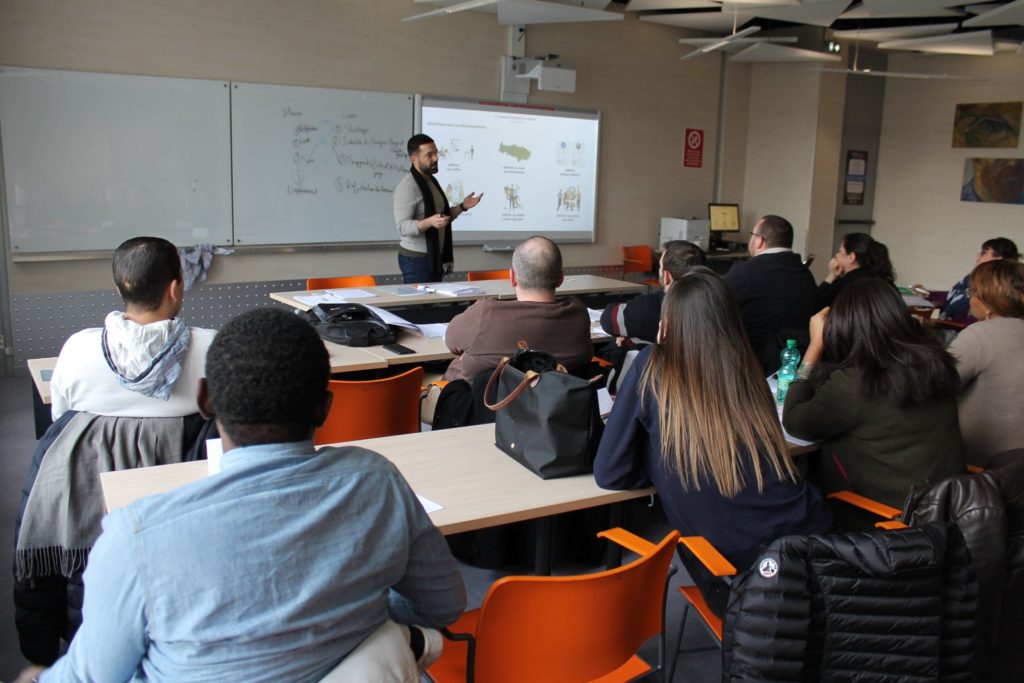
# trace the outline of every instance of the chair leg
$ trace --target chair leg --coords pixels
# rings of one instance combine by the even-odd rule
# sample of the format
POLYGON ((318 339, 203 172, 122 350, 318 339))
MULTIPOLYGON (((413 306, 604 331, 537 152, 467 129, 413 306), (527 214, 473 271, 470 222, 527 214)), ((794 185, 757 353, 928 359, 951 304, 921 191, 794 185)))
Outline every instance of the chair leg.
POLYGON ((689 603, 684 601, 684 607, 679 627, 674 644, 671 663, 669 667, 667 678, 667 683, 673 683, 675 671, 677 665, 683 633, 684 632, 689 611, 689 603))

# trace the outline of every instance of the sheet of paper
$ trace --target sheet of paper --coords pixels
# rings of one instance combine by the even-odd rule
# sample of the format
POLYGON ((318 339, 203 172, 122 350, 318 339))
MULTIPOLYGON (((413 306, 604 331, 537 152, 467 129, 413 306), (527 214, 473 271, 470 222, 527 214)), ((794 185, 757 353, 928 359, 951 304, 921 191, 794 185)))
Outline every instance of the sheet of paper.
POLYGON ((907 306, 928 307, 934 307, 934 304, 921 296, 904 294, 902 296, 903 300, 907 306))
POLYGON ((414 286, 402 284, 403 285, 388 285, 378 286, 378 289, 389 294, 400 296, 413 296, 421 294, 422 292, 414 286))
MULTIPOLYGON (((789 434, 783 426, 784 438, 786 441, 799 446, 803 446, 814 445, 815 441, 800 439, 789 434)), ((766 379, 774 399, 777 389, 777 375, 774 373, 766 379)), ((776 403, 777 412, 781 426, 783 411, 783 405, 776 403)))
POLYGON ((221 461, 223 454, 223 443, 221 438, 211 439, 206 441, 206 445, 208 469, 208 474, 212 475, 221 471, 221 461))
POLYGON ((297 295, 295 299, 304 304, 311 306, 328 303, 345 303, 345 300, 340 298, 330 291, 319 292, 319 293, 303 295, 297 295))
POLYGON ((603 311, 600 309, 588 309, 589 316, 592 323, 597 323, 600 321, 603 311))
POLYGON ((375 313, 388 325, 410 330, 411 331, 422 334, 421 329, 419 326, 387 310, 369 305, 365 306, 375 313))
POLYGON ((614 399, 610 394, 606 386, 597 390, 597 394, 599 405, 599 410, 601 417, 605 417, 609 415, 612 409, 614 399))
POLYGON ((481 294, 485 293, 483 289, 475 285, 464 283, 437 283, 430 286, 436 293, 451 296, 457 296, 481 294))
POLYGON ((441 505, 424 497, 417 494, 417 498, 420 502, 424 509, 428 514, 444 509, 445 508, 441 505))
POLYGON ((360 288, 349 288, 347 289, 343 289, 329 290, 331 294, 338 296, 343 301, 348 301, 356 299, 369 298, 374 298, 378 296, 374 293, 360 288))
POLYGON ((425 336, 429 338, 444 338, 448 324, 446 323, 433 323, 431 324, 423 324, 419 325, 420 332, 425 336))

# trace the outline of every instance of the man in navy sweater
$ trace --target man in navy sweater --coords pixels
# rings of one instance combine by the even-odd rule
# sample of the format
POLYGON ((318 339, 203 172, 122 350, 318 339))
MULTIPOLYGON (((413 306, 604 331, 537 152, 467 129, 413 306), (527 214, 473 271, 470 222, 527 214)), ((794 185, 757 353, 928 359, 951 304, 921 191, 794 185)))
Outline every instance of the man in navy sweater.
POLYGON ((782 330, 799 330, 806 335, 810 317, 814 314, 815 281, 809 270, 803 263, 800 256, 792 251, 793 227, 785 218, 767 214, 757 222, 750 235, 748 249, 752 257, 749 261, 734 265, 723 277, 734 293, 740 306, 745 327, 753 349, 766 367, 770 369, 776 334, 782 330))

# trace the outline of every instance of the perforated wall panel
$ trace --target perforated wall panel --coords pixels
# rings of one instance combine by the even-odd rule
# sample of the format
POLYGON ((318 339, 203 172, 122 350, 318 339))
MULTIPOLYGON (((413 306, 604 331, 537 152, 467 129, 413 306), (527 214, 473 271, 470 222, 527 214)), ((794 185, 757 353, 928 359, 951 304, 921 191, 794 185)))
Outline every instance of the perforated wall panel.
MULTIPOLYGON (((15 367, 23 367, 27 359, 57 356, 65 340, 73 333, 84 328, 100 326, 107 312, 121 309, 122 303, 116 289, 62 294, 19 295, 12 297, 11 308, 13 345, 15 350, 15 367)), ((268 298, 271 292, 300 290, 305 287, 305 280, 285 280, 252 283, 218 284, 203 283, 186 293, 182 317, 192 325, 215 329, 234 316, 253 308, 272 305, 288 308, 268 298)), ((621 277, 621 267, 617 266, 566 267, 566 275, 592 274, 608 277, 621 277)), ((375 276, 379 284, 401 283, 400 275, 375 276)), ((453 273, 448 279, 465 280, 466 271, 453 273)))

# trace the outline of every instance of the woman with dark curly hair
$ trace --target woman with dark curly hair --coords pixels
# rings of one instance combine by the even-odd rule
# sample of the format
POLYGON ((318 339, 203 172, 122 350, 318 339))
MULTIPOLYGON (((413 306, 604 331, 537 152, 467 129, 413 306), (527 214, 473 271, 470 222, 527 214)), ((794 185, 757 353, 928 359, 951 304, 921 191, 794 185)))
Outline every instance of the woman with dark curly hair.
MULTIPOLYGON (((821 441, 818 478, 825 493, 848 490, 899 508, 912 485, 925 480, 935 481, 965 471, 964 451, 958 422, 956 397, 959 383, 954 359, 915 322, 894 286, 878 278, 865 278, 850 284, 837 296, 832 309, 824 309, 811 319, 811 340, 799 378, 791 383, 784 406, 783 425, 793 436, 821 441)), ((840 507, 834 510, 847 526, 856 526, 855 518, 840 507)))
POLYGON ((896 275, 892 265, 886 245, 874 239, 866 233, 850 233, 845 235, 836 254, 829 262, 829 274, 818 288, 815 302, 817 310, 831 305, 840 292, 851 283, 864 278, 874 277, 893 285, 896 275))

